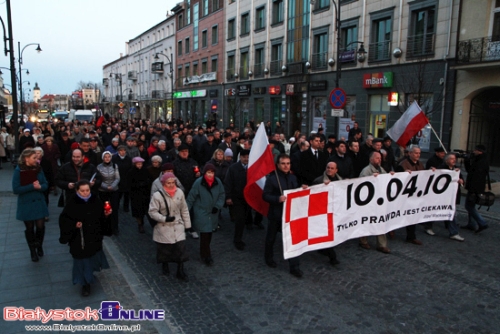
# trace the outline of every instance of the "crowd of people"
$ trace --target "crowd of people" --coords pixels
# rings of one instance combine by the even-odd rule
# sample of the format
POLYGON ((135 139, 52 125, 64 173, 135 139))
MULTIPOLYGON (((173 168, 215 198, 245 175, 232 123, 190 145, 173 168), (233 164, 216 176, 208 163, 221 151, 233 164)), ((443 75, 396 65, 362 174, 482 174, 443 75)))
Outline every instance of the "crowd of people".
MULTIPOLYGON (((108 116, 101 125, 85 122, 42 123, 24 127, 19 134, 20 154, 12 183, 14 193, 19 194, 17 218, 25 223, 25 233, 32 261, 36 262, 43 256, 44 222, 48 220, 49 194, 59 195, 58 206, 64 207, 59 219, 61 243, 68 244, 74 260, 73 283, 82 285, 82 295, 89 296, 94 271, 109 267, 101 247, 104 236, 119 235, 122 222, 119 216, 130 212, 136 221, 138 233, 145 233, 144 226, 146 219, 153 229, 153 240, 157 246, 157 260, 164 275, 170 275, 169 262, 177 263, 177 279, 189 281, 183 265, 188 259, 185 240, 187 235, 199 241, 200 260, 209 267, 214 264, 210 246, 213 233, 220 229, 221 211, 227 208, 234 227, 233 242, 236 250, 244 251, 244 229, 264 229, 263 216, 248 205, 243 194, 246 185, 249 156, 256 127, 251 121, 241 131, 232 124, 221 130, 213 124, 201 126, 180 120, 154 123, 144 120, 121 121, 108 116)), ((272 268, 278 267, 274 257, 274 244, 280 230, 285 190, 383 173, 408 172, 429 169, 456 169, 456 157, 439 148, 425 166, 420 160, 421 149, 417 146, 393 148, 391 137, 375 138, 369 133, 365 136, 356 122, 347 139, 324 134, 321 128, 306 135, 297 131, 287 140, 281 127, 272 128, 268 121, 265 128, 276 164, 276 172, 269 175, 264 186, 263 199, 270 204, 264 253, 265 263, 272 268)), ((461 176, 459 182, 469 190, 465 206, 469 214, 467 228, 479 233, 489 226, 475 208, 474 195, 483 191, 489 169, 484 145, 478 145, 466 163, 468 173, 466 183, 461 176)), ((3 128, 1 138, 8 158, 15 159, 11 130, 3 128)), ((376 250, 388 255, 388 239, 394 238, 394 232, 377 236, 376 250)), ((455 220, 445 223, 452 240, 463 241, 455 220)), ((406 227, 406 242, 417 245, 423 244, 417 238, 415 225, 406 227)), ((289 259, 290 274, 301 278, 299 258, 289 259)), ((333 266, 339 263, 334 248, 320 250, 333 266)), ((367 236, 359 239, 359 246, 364 249, 371 249, 367 236)), ((427 234, 434 235, 432 222, 422 224, 427 234)))

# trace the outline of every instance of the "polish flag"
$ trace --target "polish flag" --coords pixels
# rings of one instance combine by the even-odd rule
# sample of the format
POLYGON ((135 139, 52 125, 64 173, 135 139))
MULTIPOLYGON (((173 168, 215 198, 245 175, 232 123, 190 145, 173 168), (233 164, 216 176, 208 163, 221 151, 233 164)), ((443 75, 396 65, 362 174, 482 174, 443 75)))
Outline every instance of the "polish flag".
POLYGON ((98 109, 100 117, 98 119, 96 123, 96 127, 99 128, 105 120, 105 118, 101 109, 97 106, 95 107, 98 109))
POLYGON ((400 146, 405 147, 410 139, 418 133, 422 128, 426 126, 429 122, 423 111, 420 108, 415 100, 410 106, 403 114, 400 118, 386 133, 400 146))
POLYGON ((264 123, 262 122, 259 126, 252 145, 249 157, 249 161, 247 175, 247 184, 244 190, 244 195, 247 202, 251 207, 263 215, 267 215, 269 207, 269 204, 262 199, 263 191, 267 175, 275 170, 273 155, 266 135, 264 123))

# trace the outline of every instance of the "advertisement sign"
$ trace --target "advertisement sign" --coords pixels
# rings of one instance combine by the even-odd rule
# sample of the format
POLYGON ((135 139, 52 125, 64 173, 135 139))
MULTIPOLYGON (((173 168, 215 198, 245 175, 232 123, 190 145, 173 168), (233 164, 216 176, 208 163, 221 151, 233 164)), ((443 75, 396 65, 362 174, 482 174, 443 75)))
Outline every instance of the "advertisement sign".
POLYGON ((367 73, 363 75, 363 88, 388 88, 393 86, 393 72, 377 72, 375 73, 367 73))
POLYGON ((354 121, 349 118, 339 118, 339 122, 338 129, 337 134, 338 132, 338 139, 341 140, 347 141, 348 140, 348 136, 350 129, 354 127, 354 121))

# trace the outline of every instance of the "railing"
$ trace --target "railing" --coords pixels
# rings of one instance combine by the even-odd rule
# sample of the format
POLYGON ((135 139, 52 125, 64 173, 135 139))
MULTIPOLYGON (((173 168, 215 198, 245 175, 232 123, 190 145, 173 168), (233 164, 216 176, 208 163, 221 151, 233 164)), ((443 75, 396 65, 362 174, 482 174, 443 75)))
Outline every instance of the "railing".
POLYGON ((122 101, 123 100, 121 95, 116 95, 115 98, 116 101, 122 101))
POLYGON ((275 76, 283 74, 282 73, 282 67, 283 61, 281 60, 275 60, 270 62, 270 72, 271 76, 275 76))
POLYGON ((239 71, 239 75, 240 79, 244 80, 248 80, 249 78, 249 73, 248 75, 249 69, 249 67, 247 66, 240 66, 239 71))
POLYGON ((253 73, 255 77, 262 77, 264 76, 264 72, 265 64, 255 64, 254 67, 253 73))
POLYGON ((136 94, 131 93, 133 94, 128 94, 128 100, 131 101, 138 99, 136 98, 136 94))
POLYGON ((492 61, 496 61, 500 60, 500 36, 490 36, 481 38, 467 40, 459 42, 458 47, 458 63, 475 63, 492 61))
POLYGON ((128 78, 129 80, 133 80, 133 81, 137 80, 137 72, 135 71, 129 71, 128 74, 128 78))
POLYGON ((407 57, 417 57, 421 56, 432 55, 434 51, 435 37, 435 33, 426 33, 428 34, 423 34, 411 36, 408 36, 407 47, 407 57))
POLYGON ((232 69, 228 69, 226 72, 226 80, 229 81, 234 81, 236 78, 235 74, 235 70, 233 67, 232 69))
POLYGON ((327 69, 328 61, 328 56, 327 52, 320 52, 322 53, 318 53, 312 54, 312 60, 311 69, 314 70, 322 70, 327 69))
POLYGON ((287 70, 289 74, 303 74, 305 71, 305 63, 303 62, 296 62, 292 63, 288 63, 287 66, 288 67, 287 70))
POLYGON ((390 60, 391 58, 391 41, 381 41, 383 42, 370 43, 369 45, 368 56, 368 61, 370 62, 379 61, 390 60))

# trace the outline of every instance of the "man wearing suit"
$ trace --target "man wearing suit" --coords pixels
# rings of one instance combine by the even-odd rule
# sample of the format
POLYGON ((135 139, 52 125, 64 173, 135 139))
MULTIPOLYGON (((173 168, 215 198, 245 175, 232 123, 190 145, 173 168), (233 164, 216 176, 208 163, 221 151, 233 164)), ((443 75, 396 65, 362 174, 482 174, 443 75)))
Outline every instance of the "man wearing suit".
POLYGON ((218 148, 223 150, 225 152, 227 148, 230 148, 233 153, 233 162, 235 162, 239 152, 238 147, 236 143, 232 142, 232 137, 231 133, 230 133, 225 132, 223 136, 223 141, 219 144, 218 148))
POLYGON ((321 136, 317 134, 313 134, 310 138, 310 149, 304 151, 300 153, 300 157, 299 161, 300 171, 301 180, 302 184, 312 185, 313 181, 323 173, 327 164, 328 157, 324 152, 320 150, 321 140, 321 136))

